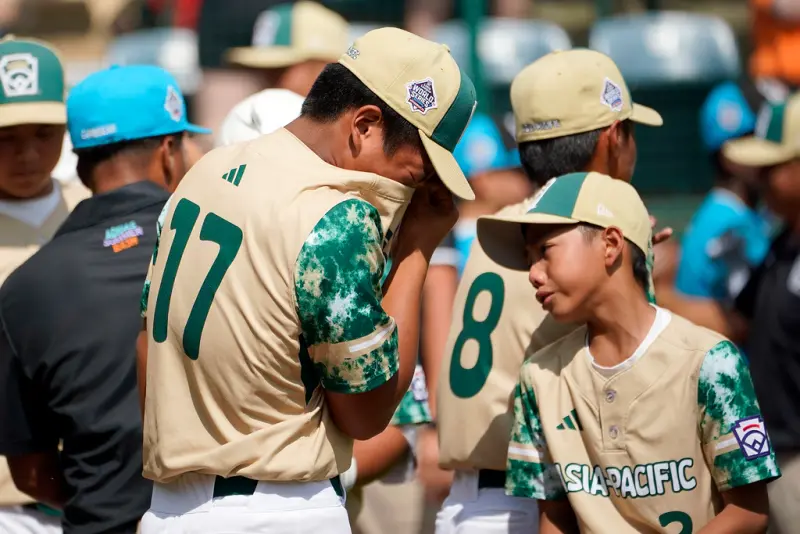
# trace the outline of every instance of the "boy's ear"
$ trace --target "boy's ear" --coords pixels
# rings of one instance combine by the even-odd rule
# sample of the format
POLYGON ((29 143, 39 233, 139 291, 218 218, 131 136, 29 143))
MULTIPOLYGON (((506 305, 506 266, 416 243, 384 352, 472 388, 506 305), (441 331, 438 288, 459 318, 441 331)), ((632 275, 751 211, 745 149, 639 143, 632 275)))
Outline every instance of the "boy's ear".
POLYGON ((605 263, 607 268, 610 268, 618 264, 621 260, 624 248, 625 248, 625 240, 621 231, 617 228, 612 226, 605 229, 604 228, 602 236, 605 247, 605 263))

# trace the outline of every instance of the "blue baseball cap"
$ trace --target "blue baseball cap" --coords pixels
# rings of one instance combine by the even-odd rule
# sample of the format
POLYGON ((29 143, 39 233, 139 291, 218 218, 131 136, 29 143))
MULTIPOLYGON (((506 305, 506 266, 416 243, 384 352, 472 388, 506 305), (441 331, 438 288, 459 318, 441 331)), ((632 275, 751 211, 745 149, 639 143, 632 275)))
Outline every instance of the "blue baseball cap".
POLYGON ((463 134, 462 138, 456 146, 453 153, 457 162, 466 176, 471 178, 481 173, 513 166, 509 159, 509 154, 500 131, 493 120, 487 115, 476 112, 463 134))
POLYGON ((720 149, 724 143, 729 140, 751 134, 755 130, 756 117, 740 87, 735 82, 725 82, 715 87, 708 95, 700 110, 700 132, 704 145, 709 152, 714 152, 720 149))
POLYGON ((188 123, 184 98, 175 79, 165 70, 157 66, 137 65, 133 66, 115 66, 92 74, 70 90, 67 100, 67 124, 73 146, 77 150, 151 137, 187 132, 201 134, 210 134, 211 130, 188 123))

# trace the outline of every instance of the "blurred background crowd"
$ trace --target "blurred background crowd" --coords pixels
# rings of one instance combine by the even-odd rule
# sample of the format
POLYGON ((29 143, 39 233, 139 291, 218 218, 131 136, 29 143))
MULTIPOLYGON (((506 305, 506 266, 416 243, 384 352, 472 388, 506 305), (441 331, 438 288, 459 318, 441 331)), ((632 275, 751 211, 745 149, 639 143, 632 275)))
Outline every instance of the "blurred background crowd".
MULTIPOLYGON (((752 269, 763 261, 781 222, 763 207, 756 172, 725 160, 721 148, 726 141, 754 133, 764 103, 784 101, 800 84, 800 0, 319 0, 348 22, 340 28, 315 18, 320 14, 305 4, 292 21, 293 39, 302 34, 328 43, 347 42, 373 28, 392 24, 448 45, 459 64, 472 76, 478 92, 479 108, 456 150, 456 157, 472 184, 477 200, 460 205, 460 218, 429 275, 423 323, 422 357, 439 358, 450 324, 450 302, 475 234, 475 219, 530 196, 533 187, 520 168, 513 135, 514 125, 508 94, 512 79, 525 66, 552 51, 586 46, 609 55, 619 66, 636 102, 655 108, 664 118, 664 127, 637 131, 638 161, 633 183, 643 195, 658 227, 673 227, 676 235, 657 250, 654 275, 659 302, 705 325, 704 308, 693 308, 682 297, 712 299, 726 307, 738 297, 752 269)), ((302 99, 326 62, 318 58, 282 59, 258 54, 261 41, 278 39, 282 22, 259 16, 265 11, 288 3, 284 0, 0 0, 0 33, 42 39, 58 50, 64 65, 67 89, 107 65, 151 64, 171 72, 184 94, 190 121, 212 129, 214 135, 197 135, 191 147, 199 152, 252 135, 255 114, 264 131, 281 126, 296 116, 302 99), (287 93, 272 93, 267 107, 259 111, 257 101, 238 111, 234 108, 247 98, 268 88, 286 89, 287 93)), ((436 449, 422 444, 417 451, 418 472, 430 503, 425 514, 410 519, 430 529, 432 515, 447 492, 448 474, 436 470, 436 449)), ((54 177, 67 183, 77 177, 76 161, 67 137, 54 177)), ((376 511, 392 505, 373 502, 376 511)), ((370 513, 364 508, 364 524, 368 525, 370 513)), ((431 391, 431 412, 436 415, 431 391)))

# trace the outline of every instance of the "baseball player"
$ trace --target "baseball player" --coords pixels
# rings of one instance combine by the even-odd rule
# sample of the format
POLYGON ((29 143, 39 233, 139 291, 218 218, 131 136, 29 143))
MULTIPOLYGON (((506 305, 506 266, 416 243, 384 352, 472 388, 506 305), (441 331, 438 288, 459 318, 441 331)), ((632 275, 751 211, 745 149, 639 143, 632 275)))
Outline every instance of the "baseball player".
MULTIPOLYGON (((353 531, 362 534, 390 531, 397 534, 418 532, 423 502, 420 487, 413 481, 418 428, 431 421, 425 376, 422 366, 417 365, 409 391, 405 394, 388 427, 378 435, 368 440, 354 442, 353 457, 350 468, 340 475, 342 486, 348 491, 346 506, 353 531)), ((224 122, 217 142, 224 145, 251 140, 285 126, 300 115, 303 98, 287 90, 273 88, 249 97, 235 106, 224 122)), ((426 288, 432 272, 442 268, 442 257, 447 255, 440 246, 432 255, 426 282, 426 288)), ((384 276, 388 275, 391 258, 387 258, 384 276)), ((430 299, 423 297, 423 310, 430 299)))
MULTIPOLYGON (((513 415, 510 401, 523 357, 559 338, 575 327, 556 323, 545 311, 535 306, 533 291, 523 273, 505 268, 490 259, 483 243, 474 243, 463 273, 456 298, 448 346, 445 352, 439 392, 438 427, 441 465, 455 471, 454 483, 437 519, 437 533, 532 532, 537 517, 535 501, 509 497, 504 494, 507 443, 513 415)), ((553 176, 590 169, 630 182, 636 161, 634 123, 659 127, 662 118, 654 110, 633 103, 621 73, 611 59, 597 51, 575 50, 548 54, 522 70, 511 86, 511 100, 516 120, 516 135, 523 169, 538 188, 553 176)), ((524 214, 529 200, 500 210, 501 215, 524 214)))
MULTIPOLYGON (((64 71, 56 51, 46 43, 9 36, 0 41, 0 236, 0 282, 52 237, 74 206, 90 194, 77 180, 61 182, 51 177, 60 156, 66 121, 64 71)), ((59 520, 27 496, 16 490, 5 458, 0 456, 0 532, 56 533, 61 531, 59 520)))
POLYGON ((766 532, 769 510, 766 483, 780 474, 745 362, 732 342, 648 302, 649 277, 646 264, 651 232, 647 209, 632 186, 601 174, 580 172, 553 179, 539 192, 525 213, 481 218, 478 230, 478 240, 519 244, 494 259, 513 268, 527 259, 537 302, 556 320, 584 325, 535 354, 524 363, 514 395, 514 421, 508 452, 506 489, 509 495, 539 500, 539 534, 575 532, 594 533, 631 533, 766 532))
POLYGON ((451 154, 476 105, 474 88, 445 48, 398 29, 382 28, 357 39, 338 62, 327 66, 305 100, 300 118, 270 135, 211 151, 190 172, 171 198, 144 292, 147 336, 145 398, 144 476, 155 481, 151 508, 141 523, 145 534, 181 529, 205 532, 336 533, 350 532, 339 475, 351 465, 353 439, 367 440, 383 430, 409 387, 416 361, 420 293, 431 254, 455 221, 456 212, 450 192, 470 200, 474 195, 451 154), (380 285, 388 250, 394 259, 384 295, 380 285))

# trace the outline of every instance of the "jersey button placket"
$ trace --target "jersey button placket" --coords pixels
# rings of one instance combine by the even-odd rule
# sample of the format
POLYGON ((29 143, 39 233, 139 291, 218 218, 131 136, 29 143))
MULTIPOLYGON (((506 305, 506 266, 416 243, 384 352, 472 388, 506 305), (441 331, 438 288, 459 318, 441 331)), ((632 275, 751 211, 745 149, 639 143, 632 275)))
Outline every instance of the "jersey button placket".
POLYGON ((607 403, 612 403, 615 401, 616 397, 616 391, 612 389, 607 389, 605 395, 605 399, 607 403))

